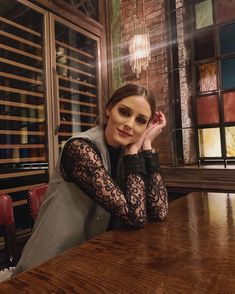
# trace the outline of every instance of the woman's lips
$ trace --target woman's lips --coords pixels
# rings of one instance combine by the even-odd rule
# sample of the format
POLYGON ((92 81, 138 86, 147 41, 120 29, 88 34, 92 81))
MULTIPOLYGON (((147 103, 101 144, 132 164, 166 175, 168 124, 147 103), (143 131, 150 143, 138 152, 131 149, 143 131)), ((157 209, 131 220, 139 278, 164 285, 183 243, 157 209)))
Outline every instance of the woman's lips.
POLYGON ((132 135, 128 133, 126 133, 126 132, 119 129, 117 129, 119 133, 120 134, 125 137, 132 137, 132 135))

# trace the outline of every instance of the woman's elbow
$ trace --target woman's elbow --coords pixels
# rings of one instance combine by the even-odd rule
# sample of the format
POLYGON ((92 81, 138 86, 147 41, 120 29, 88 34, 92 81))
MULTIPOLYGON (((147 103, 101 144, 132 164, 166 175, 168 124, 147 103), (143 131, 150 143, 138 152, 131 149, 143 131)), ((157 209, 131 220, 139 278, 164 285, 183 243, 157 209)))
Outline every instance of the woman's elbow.
POLYGON ((129 224, 131 227, 131 228, 135 229, 139 229, 145 227, 145 226, 147 222, 146 218, 145 220, 141 219, 138 219, 134 221, 129 224))
POLYGON ((158 214, 158 218, 160 221, 164 221, 168 214, 168 209, 163 209, 165 210, 160 210, 158 214))

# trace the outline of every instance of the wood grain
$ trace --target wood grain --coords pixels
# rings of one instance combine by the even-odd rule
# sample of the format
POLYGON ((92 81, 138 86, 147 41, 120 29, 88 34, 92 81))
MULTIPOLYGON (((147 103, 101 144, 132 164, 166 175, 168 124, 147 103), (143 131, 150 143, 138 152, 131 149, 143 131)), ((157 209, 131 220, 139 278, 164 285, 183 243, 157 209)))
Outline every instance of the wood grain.
POLYGON ((12 279, 0 284, 0 293, 235 293, 235 230, 234 226, 235 212, 235 195, 229 195, 221 193, 192 193, 170 203, 168 219, 163 222, 150 223, 144 228, 137 230, 122 229, 110 231, 79 246, 69 250, 40 266, 17 276, 12 279))

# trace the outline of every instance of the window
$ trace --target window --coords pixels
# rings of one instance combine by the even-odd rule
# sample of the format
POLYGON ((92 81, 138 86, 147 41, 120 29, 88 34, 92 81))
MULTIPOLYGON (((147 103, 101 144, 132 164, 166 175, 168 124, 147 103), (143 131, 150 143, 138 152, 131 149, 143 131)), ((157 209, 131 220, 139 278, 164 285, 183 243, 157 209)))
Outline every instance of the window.
POLYGON ((94 19, 98 21, 99 21, 99 9, 100 1, 92 0, 53 0, 56 2, 60 3, 65 6, 67 6, 74 10, 74 11, 78 10, 77 11, 81 12, 90 18, 94 19))
POLYGON ((196 1, 188 0, 184 2, 177 0, 168 2, 168 16, 170 24, 171 51, 170 70, 169 74, 172 81, 172 101, 174 121, 175 147, 177 155, 175 165, 197 163, 201 165, 213 164, 234 165, 235 159, 235 41, 235 2, 228 0, 200 0, 196 1))
POLYGON ((17 229, 29 229, 31 220, 29 217, 27 197, 28 190, 42 183, 48 182, 58 158, 61 149, 65 141, 78 132, 86 130, 97 125, 102 110, 100 95, 102 91, 101 77, 102 75, 100 49, 101 30, 95 34, 84 29, 78 24, 76 25, 28 1, 6 0, 0 0, 0 127, 0 193, 9 193, 14 203, 14 213, 17 229))

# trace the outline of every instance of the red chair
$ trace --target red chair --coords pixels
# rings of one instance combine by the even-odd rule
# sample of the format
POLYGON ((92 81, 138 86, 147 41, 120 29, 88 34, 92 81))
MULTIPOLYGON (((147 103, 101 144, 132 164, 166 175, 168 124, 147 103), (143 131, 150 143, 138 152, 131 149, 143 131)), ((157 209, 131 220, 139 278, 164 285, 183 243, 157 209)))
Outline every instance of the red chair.
POLYGON ((7 266, 15 266, 18 261, 20 256, 18 248, 16 235, 15 224, 14 216, 13 211, 13 205, 11 197, 7 194, 0 194, 0 226, 2 226, 4 230, 4 236, 5 246, 7 254, 7 266))
POLYGON ((30 210, 30 214, 33 220, 35 221, 38 215, 40 207, 44 199, 45 194, 48 187, 48 184, 45 183, 41 185, 33 188, 28 192, 28 199, 30 210))

